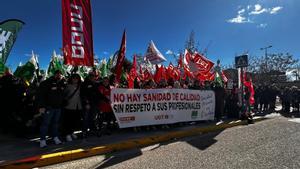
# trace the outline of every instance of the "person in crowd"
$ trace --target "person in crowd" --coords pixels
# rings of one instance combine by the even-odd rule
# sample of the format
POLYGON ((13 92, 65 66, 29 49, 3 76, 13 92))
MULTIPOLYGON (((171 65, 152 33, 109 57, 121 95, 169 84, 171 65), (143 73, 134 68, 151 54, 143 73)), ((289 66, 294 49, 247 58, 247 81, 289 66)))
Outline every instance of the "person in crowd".
POLYGON ((46 141, 46 136, 48 132, 49 127, 51 126, 52 131, 51 136, 52 136, 55 143, 56 144, 60 144, 62 143, 58 137, 59 135, 58 131, 60 118, 61 114, 61 109, 64 97, 63 92, 65 87, 65 83, 62 79, 62 75, 61 71, 57 70, 54 74, 53 76, 46 80, 41 83, 38 92, 38 99, 39 111, 42 115, 42 120, 40 128, 40 147, 43 147, 47 146, 46 141))
POLYGON ((96 127, 94 122, 96 114, 97 114, 98 110, 98 101, 105 98, 106 100, 106 97, 98 91, 99 84, 97 80, 97 76, 94 72, 90 72, 86 78, 85 79, 81 86, 81 92, 83 107, 83 136, 85 139, 88 135, 88 131, 92 132, 96 130, 96 127))
POLYGON ((261 98, 262 89, 260 83, 257 87, 255 84, 254 88, 255 92, 254 97, 255 100, 254 109, 256 112, 260 112, 259 109, 259 105, 261 98))
POLYGON ((215 93, 215 102, 216 100, 215 109, 215 117, 218 122, 222 121, 221 119, 224 114, 224 106, 225 94, 225 90, 221 85, 220 83, 216 82, 215 83, 214 91, 215 93))
POLYGON ((239 118, 239 112, 238 101, 238 97, 237 86, 234 86, 232 90, 231 90, 229 95, 228 98, 227 103, 228 101, 228 116, 232 118, 239 118))
POLYGON ((274 112, 275 110, 276 99, 278 94, 278 90, 276 86, 275 85, 274 83, 270 88, 269 92, 271 93, 269 93, 270 99, 269 97, 270 103, 270 112, 274 112))
POLYGON ((261 103, 262 107, 261 105, 261 109, 263 112, 267 112, 269 109, 269 100, 270 98, 269 87, 265 85, 263 88, 262 92, 261 103))
POLYGON ((179 89, 181 88, 180 82, 179 81, 175 81, 174 83, 174 87, 172 88, 179 89))
POLYGON ((254 120, 253 122, 252 110, 251 112, 250 98, 251 94, 248 88, 246 86, 245 90, 244 101, 243 109, 242 107, 243 112, 242 112, 245 119, 246 117, 248 124, 253 124, 254 120))
POLYGON ((168 85, 166 80, 165 79, 161 79, 157 86, 157 88, 166 88, 168 85))
POLYGON ((0 97, 1 114, 0 123, 0 128, 5 132, 11 132, 17 135, 18 136, 22 136, 24 132, 24 126, 25 124, 22 118, 23 115, 24 117, 23 109, 25 105, 24 101, 26 97, 26 94, 27 86, 23 80, 14 76, 9 72, 6 72, 6 74, 0 78, 0 92, 2 97, 0 97))
POLYGON ((134 89, 140 89, 142 85, 141 81, 137 78, 135 78, 134 83, 134 89))
POLYGON ((81 124, 82 107, 81 90, 81 78, 79 74, 72 74, 66 87, 64 91, 64 101, 62 117, 62 123, 63 135, 67 136, 66 137, 66 141, 70 143, 73 139, 77 139, 77 137, 74 133, 74 129, 78 129, 82 128, 77 124, 81 124))
POLYGON ((286 87, 285 90, 284 94, 285 92, 285 103, 284 108, 285 106, 284 112, 286 113, 290 113, 290 109, 293 97, 292 99, 292 89, 288 87, 286 87))
POLYGON ((292 103, 293 111, 295 112, 299 111, 299 101, 298 99, 299 95, 298 90, 299 90, 297 86, 294 86, 291 88, 292 92, 291 96, 292 98, 292 103))
POLYGON ((110 98, 111 90, 110 81, 108 77, 103 77, 103 81, 101 85, 98 88, 99 93, 100 93, 106 97, 106 99, 103 99, 99 101, 99 103, 98 107, 101 115, 102 121, 102 128, 104 130, 99 132, 103 132, 106 134, 111 134, 111 130, 113 127, 113 123, 115 122, 115 118, 110 103, 110 98))
POLYGON ((172 89, 174 85, 174 79, 173 78, 169 78, 167 82, 167 84, 166 88, 168 89, 172 89))
POLYGON ((298 113, 300 112, 300 89, 299 89, 296 91, 297 95, 295 96, 297 100, 296 104, 296 108, 298 113))
POLYGON ((211 90, 211 88, 212 90, 211 85, 209 81, 205 81, 204 84, 204 90, 211 90))
POLYGON ((285 88, 282 86, 281 85, 279 94, 280 100, 282 107, 281 111, 284 111, 285 107, 284 108, 285 104, 285 100, 286 102, 285 95, 285 88))
POLYGON ((197 80, 194 80, 193 87, 192 85, 190 89, 197 90, 201 90, 202 88, 200 80, 196 79, 197 80))

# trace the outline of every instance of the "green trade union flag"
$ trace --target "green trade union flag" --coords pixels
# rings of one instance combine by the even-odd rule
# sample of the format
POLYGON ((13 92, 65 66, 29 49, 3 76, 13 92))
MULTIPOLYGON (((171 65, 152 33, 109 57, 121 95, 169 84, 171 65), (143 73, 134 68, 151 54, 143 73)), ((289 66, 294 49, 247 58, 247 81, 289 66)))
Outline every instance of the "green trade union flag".
POLYGON ((21 21, 16 19, 10 19, 12 20, 7 20, 5 21, 0 23, 0 60, 4 65, 6 62, 8 57, 14 43, 17 37, 18 32, 22 29, 22 27, 24 24, 25 23, 21 21))

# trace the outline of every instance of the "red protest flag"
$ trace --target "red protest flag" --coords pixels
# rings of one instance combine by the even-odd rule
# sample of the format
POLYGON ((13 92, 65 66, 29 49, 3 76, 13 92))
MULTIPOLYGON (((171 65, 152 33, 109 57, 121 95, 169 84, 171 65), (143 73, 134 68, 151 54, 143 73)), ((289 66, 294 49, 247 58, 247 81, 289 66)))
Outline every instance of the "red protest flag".
POLYGON ((255 93, 252 81, 252 80, 251 76, 248 82, 246 79, 246 74, 245 72, 244 79, 245 77, 244 85, 249 89, 250 95, 249 101, 250 105, 254 105, 255 101, 254 97, 255 93))
POLYGON ((156 71, 154 77, 155 82, 158 83, 160 82, 161 78, 161 73, 162 69, 159 67, 158 66, 156 63, 156 71))
POLYGON ((125 59, 126 49, 126 30, 124 30, 122 38, 122 40, 118 55, 116 67, 116 82, 118 83, 120 81, 122 70, 123 64, 125 59))
POLYGON ((181 53, 178 60, 178 66, 177 66, 179 69, 183 67, 183 59, 181 53))
POLYGON ((153 75, 151 74, 152 73, 147 70, 149 69, 146 69, 143 74, 144 74, 144 79, 142 80, 146 81, 152 79, 153 79, 153 75))
POLYGON ((140 64, 139 68, 140 66, 139 73, 139 79, 142 81, 144 81, 144 73, 142 69, 142 66, 140 64))
POLYGON ((182 79, 191 78, 192 78, 193 80, 194 76, 193 74, 187 66, 184 66, 184 75, 182 79))
POLYGON ((90 0, 84 0, 86 1, 78 0, 62 0, 62 18, 63 40, 63 47, 64 63, 70 65, 79 66, 77 65, 92 66, 94 65, 93 47, 92 26, 91 5, 90 0))
POLYGON ((214 63, 202 55, 198 53, 195 53, 194 55, 193 62, 196 63, 197 67, 198 67, 198 71, 202 73, 206 73, 210 71, 214 65, 214 63))
POLYGON ((127 77, 128 83, 128 88, 134 88, 134 81, 137 77, 138 76, 136 68, 137 67, 136 56, 134 55, 133 61, 133 65, 130 71, 128 78, 127 77))
POLYGON ((167 76, 166 69, 163 65, 160 67, 161 71, 161 78, 167 80, 167 76))
POLYGON ((131 77, 136 78, 137 76, 137 72, 136 68, 137 70, 137 65, 136 56, 134 55, 132 68, 131 68, 130 72, 130 76, 133 76, 131 77))
POLYGON ((167 66, 166 73, 167 79, 174 79, 174 67, 172 63, 170 61, 168 68, 167 66))
POLYGON ((227 83, 228 81, 228 79, 225 74, 223 70, 221 76, 224 83, 227 83))
POLYGON ((178 80, 176 81, 180 80, 180 69, 176 67, 175 67, 173 71, 174 73, 173 74, 174 80, 178 80))

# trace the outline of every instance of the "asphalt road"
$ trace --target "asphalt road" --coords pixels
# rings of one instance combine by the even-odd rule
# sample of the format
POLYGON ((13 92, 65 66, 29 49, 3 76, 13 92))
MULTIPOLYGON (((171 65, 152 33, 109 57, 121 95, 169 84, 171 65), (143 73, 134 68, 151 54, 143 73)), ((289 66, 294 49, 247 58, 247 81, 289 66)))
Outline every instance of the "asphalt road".
POLYGON ((127 168, 134 169, 153 168, 157 169, 174 168, 202 168, 206 169, 233 168, 247 168, 252 169, 259 168, 263 169, 272 168, 276 168, 280 169, 289 168, 300 169, 300 119, 294 118, 292 119, 280 116, 275 118, 257 123, 252 125, 236 127, 217 132, 187 138, 166 143, 159 144, 143 148, 92 157, 84 159, 64 163, 46 167, 44 168, 54 168, 65 169, 76 168, 80 169, 85 168, 127 168))

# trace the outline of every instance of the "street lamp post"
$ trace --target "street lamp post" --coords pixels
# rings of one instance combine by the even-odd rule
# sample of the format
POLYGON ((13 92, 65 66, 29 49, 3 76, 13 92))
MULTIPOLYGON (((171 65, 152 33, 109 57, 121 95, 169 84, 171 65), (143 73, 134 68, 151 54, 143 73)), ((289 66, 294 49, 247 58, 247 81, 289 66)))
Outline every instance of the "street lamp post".
POLYGON ((267 61, 267 57, 268 55, 267 50, 270 48, 272 48, 272 45, 269 45, 269 46, 261 48, 259 49, 261 50, 265 50, 265 60, 266 64, 265 62, 266 70, 267 72, 268 68, 267 70, 268 66, 267 63, 268 65, 267 61))

